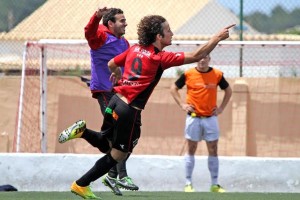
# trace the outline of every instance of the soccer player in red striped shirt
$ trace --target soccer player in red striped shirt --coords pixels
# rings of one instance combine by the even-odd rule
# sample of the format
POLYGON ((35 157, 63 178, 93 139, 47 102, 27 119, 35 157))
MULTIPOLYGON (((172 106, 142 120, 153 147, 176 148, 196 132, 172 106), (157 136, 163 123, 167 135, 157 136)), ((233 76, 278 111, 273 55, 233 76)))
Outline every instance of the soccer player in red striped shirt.
POLYGON ((108 172, 114 166, 119 162, 127 158, 129 152, 131 152, 137 143, 140 136, 141 117, 141 113, 145 106, 153 90, 159 81, 164 70, 174 66, 196 62, 209 54, 216 46, 219 42, 229 37, 229 30, 234 24, 226 27, 216 34, 206 43, 192 52, 168 52, 162 50, 167 46, 171 45, 173 33, 167 21, 164 17, 157 15, 151 15, 143 18, 138 25, 138 44, 134 45, 124 52, 109 61, 108 66, 112 73, 111 78, 113 82, 118 84, 113 88, 116 93, 111 99, 106 109, 103 123, 101 129, 101 133, 112 134, 114 138, 111 143, 111 151, 97 161, 93 167, 75 183, 83 189, 89 188, 90 183, 96 180, 108 172), (124 66, 124 72, 123 76, 120 66, 124 66))

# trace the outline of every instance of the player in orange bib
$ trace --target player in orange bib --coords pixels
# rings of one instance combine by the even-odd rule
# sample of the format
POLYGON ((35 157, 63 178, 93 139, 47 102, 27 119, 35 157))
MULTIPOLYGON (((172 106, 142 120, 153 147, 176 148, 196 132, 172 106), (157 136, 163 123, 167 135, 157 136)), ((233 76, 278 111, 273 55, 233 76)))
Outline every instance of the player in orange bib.
POLYGON ((218 181, 219 168, 218 151, 217 153, 219 134, 219 128, 217 116, 222 113, 229 101, 232 93, 231 87, 225 79, 222 72, 209 66, 210 56, 209 54, 198 62, 196 67, 190 69, 183 73, 175 83, 171 87, 171 93, 178 105, 187 113, 185 129, 185 137, 188 145, 188 149, 185 158, 186 184, 184 190, 186 192, 193 192, 195 191, 192 184, 192 175, 195 163, 195 154, 198 144, 201 140, 205 140, 206 142, 209 155, 208 158, 208 166, 211 177, 211 185, 210 192, 226 192, 219 184, 218 181), (217 89, 218 85, 225 93, 222 103, 218 108, 217 104, 217 89), (187 90, 186 102, 183 102, 179 93, 178 90, 182 88, 186 84, 187 90))

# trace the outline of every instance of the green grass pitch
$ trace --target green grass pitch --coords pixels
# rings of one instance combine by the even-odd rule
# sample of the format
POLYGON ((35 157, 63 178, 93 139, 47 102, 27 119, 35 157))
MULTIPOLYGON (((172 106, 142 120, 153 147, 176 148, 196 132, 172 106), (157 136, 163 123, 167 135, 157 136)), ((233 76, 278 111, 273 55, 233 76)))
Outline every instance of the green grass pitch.
MULTIPOLYGON (((104 200, 300 200, 300 193, 226 193, 220 194, 205 192, 186 193, 182 192, 127 192, 123 192, 123 197, 116 196, 110 192, 95 192, 95 194, 99 196, 104 200)), ((81 200, 81 197, 77 196, 70 192, 0 192, 0 199, 3 200, 81 200)))

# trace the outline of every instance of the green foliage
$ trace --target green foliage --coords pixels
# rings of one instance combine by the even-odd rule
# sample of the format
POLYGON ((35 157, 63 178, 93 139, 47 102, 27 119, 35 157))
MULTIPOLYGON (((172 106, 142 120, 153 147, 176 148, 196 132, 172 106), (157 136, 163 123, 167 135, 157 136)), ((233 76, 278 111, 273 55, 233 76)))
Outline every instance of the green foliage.
POLYGON ((47 1, 45 0, 1 0, 0 3, 0 32, 7 32, 13 28, 20 22, 28 16, 40 6, 47 1))
POLYGON ((259 12, 255 12, 249 15, 245 16, 245 21, 251 25, 253 27, 260 32, 270 34, 282 33, 293 34, 300 34, 300 32, 297 28, 293 31, 287 32, 286 30, 292 29, 298 25, 299 25, 300 13, 300 8, 297 8, 290 12, 287 11, 280 6, 276 6, 272 11, 270 15, 269 16, 263 13, 259 12))
POLYGON ((79 66, 76 66, 74 69, 70 68, 72 69, 62 70, 58 71, 57 74, 57 75, 66 76, 80 76, 85 75, 85 72, 82 70, 81 69, 79 66))
POLYGON ((300 35, 300 26, 295 26, 295 27, 288 29, 287 29, 284 31, 280 33, 289 34, 300 35))

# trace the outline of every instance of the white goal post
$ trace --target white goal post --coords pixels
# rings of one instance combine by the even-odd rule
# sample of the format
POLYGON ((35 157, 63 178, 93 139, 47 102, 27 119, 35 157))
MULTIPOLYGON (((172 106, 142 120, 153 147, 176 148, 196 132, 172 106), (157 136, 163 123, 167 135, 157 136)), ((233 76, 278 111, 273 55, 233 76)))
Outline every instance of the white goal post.
MULTIPOLYGON (((82 71, 89 72, 90 68, 90 62, 89 49, 86 40, 52 40, 45 39, 37 41, 26 41, 23 54, 22 73, 20 93, 17 117, 16 131, 14 141, 14 150, 17 152, 40 152, 44 153, 48 152, 47 147, 48 124, 47 105, 47 80, 49 76, 74 76, 78 76, 82 71)), ((246 77, 300 77, 300 41, 222 41, 211 54, 212 59, 211 64, 221 69, 227 78, 246 77)), ((177 51, 191 51, 207 41, 173 41, 171 45, 164 50, 177 51)), ((179 72, 191 67, 191 65, 185 65, 178 68, 172 68, 165 71, 162 77, 169 78, 173 78, 177 76, 179 72)), ((134 44, 138 41, 132 40, 129 44, 134 44)))
MULTIPOLYGON (((45 49, 42 45, 40 48, 40 53, 39 57, 40 63, 40 77, 39 75, 40 81, 40 116, 40 128, 41 126, 40 133, 41 142, 40 144, 42 154, 47 152, 47 106, 46 102, 47 98, 47 72, 46 61, 47 59, 45 49)), ((28 45, 34 44, 38 44, 38 42, 26 42, 25 44, 25 48, 23 54, 22 69, 21 84, 19 100, 19 107, 17 116, 18 116, 17 122, 17 126, 16 143, 15 148, 16 152, 22 152, 21 147, 20 149, 21 145, 22 122, 23 112, 24 90, 25 84, 26 70, 26 66, 27 62, 26 63, 27 55, 27 49, 28 45)))

